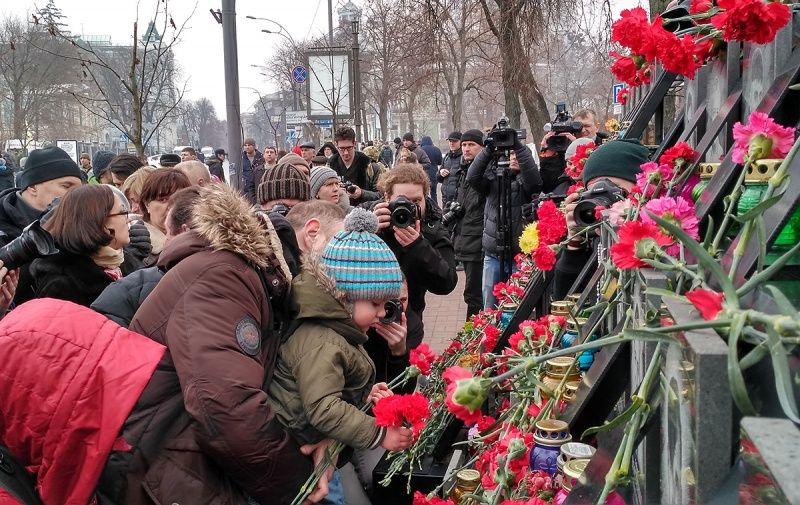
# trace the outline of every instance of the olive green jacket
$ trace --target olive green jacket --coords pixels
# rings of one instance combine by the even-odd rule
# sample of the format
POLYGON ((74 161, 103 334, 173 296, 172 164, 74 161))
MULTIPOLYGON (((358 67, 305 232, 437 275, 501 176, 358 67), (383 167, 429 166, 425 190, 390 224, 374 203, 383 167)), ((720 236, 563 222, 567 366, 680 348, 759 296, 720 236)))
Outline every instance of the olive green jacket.
POLYGON ((367 339, 366 334, 356 327, 344 303, 342 293, 336 290, 333 281, 312 264, 294 279, 292 286, 292 301, 296 314, 297 328, 280 348, 276 367, 269 388, 269 398, 278 420, 300 444, 315 443, 325 438, 331 438, 357 449, 374 448, 383 440, 384 429, 376 426, 375 419, 359 409, 366 403, 375 377, 375 366, 362 346, 367 339))

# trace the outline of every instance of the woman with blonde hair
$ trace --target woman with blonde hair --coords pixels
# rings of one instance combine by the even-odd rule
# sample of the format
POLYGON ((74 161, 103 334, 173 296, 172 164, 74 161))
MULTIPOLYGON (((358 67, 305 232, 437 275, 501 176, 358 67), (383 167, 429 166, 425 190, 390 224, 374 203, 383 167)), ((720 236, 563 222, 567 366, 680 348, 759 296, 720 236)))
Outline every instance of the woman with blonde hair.
MULTIPOLYGON (((136 171, 127 178, 120 188, 130 202, 131 209, 131 213, 139 216, 141 215, 140 204, 142 190, 147 179, 156 169, 150 166, 145 166, 136 171)), ((132 220, 137 216, 131 216, 132 220)))

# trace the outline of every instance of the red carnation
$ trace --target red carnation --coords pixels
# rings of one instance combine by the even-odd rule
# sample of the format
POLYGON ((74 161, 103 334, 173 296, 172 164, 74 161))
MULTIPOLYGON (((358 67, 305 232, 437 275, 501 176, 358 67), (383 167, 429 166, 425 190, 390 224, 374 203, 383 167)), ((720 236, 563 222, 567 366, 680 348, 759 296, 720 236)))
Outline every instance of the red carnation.
POLYGON ((658 57, 666 71, 685 76, 690 79, 694 79, 697 70, 705 64, 705 60, 698 57, 697 47, 695 43, 695 38, 689 35, 679 38, 673 34, 670 34, 659 41, 658 52, 658 57))
POLYGON ((623 224, 618 233, 619 238, 617 243, 611 246, 609 250, 614 263, 618 268, 627 269, 646 267, 649 266, 641 260, 637 253, 642 251, 644 246, 655 245, 662 247, 669 245, 672 241, 669 237, 661 233, 657 225, 643 223, 639 221, 631 221, 623 224))
POLYGON ((680 142, 665 151, 664 152, 658 161, 660 165, 667 165, 672 167, 679 166, 677 167, 683 166, 694 161, 698 158, 698 154, 687 142, 680 142))
POLYGON ((686 297, 698 310, 705 320, 714 320, 722 310, 722 302, 724 298, 723 294, 708 290, 697 288, 686 293, 686 297))
POLYGON ((541 245, 531 253, 537 268, 542 271, 548 271, 552 270, 556 262, 556 254, 549 246, 541 245))
POLYGON ((589 156, 597 147, 594 142, 590 142, 578 146, 574 155, 570 158, 569 158, 565 172, 570 178, 576 180, 581 178, 585 162, 589 156))
POLYGON ((537 215, 539 219, 537 227, 539 236, 539 241, 540 247, 543 245, 550 245, 558 243, 567 233, 566 219, 564 215, 556 206, 552 200, 546 200, 541 204, 537 210, 537 215))
POLYGON ((618 94, 618 100, 621 105, 623 105, 627 104, 627 101, 629 97, 631 91, 630 87, 624 87, 618 94))
POLYGON ((419 370, 422 375, 428 375, 430 372, 432 363, 434 362, 436 357, 435 355, 427 343, 423 343, 409 351, 409 362, 419 370))
POLYGON ((620 15, 620 19, 614 22, 612 26, 612 41, 630 49, 631 53, 642 56, 648 63, 653 62, 657 55, 657 47, 661 39, 670 34, 663 27, 663 20, 658 16, 650 23, 648 14, 643 8, 638 7, 633 9, 623 10, 620 15))
POLYGON ((415 438, 419 435, 430 415, 428 399, 419 393, 404 395, 394 395, 382 398, 377 402, 373 408, 373 413, 376 420, 376 425, 386 427, 391 427, 410 426, 415 438))
POLYGON ((449 499, 443 499, 437 496, 435 496, 429 499, 427 496, 419 491, 415 491, 413 498, 412 505, 454 505, 453 501, 449 499))
POLYGON ((481 341, 481 346, 482 344, 484 350, 491 352, 494 348, 500 335, 500 330, 496 326, 492 325, 488 325, 483 329, 484 335, 481 341))
POLYGON ((485 400, 487 394, 488 380, 474 377, 470 371, 462 367, 454 366, 449 368, 441 375, 447 384, 446 397, 445 401, 447 408, 454 416, 468 424, 476 424, 482 416, 480 408, 485 400))
POLYGON ((712 0, 691 0, 690 7, 690 14, 699 14, 707 12, 711 8, 713 3, 712 0))
POLYGON ((772 2, 766 3, 761 0, 718 0, 718 6, 725 10, 715 15, 711 19, 712 25, 723 32, 723 40, 728 41, 753 42, 759 44, 767 44, 774 40, 776 33, 788 23, 791 18, 791 11, 789 7, 779 2, 772 2))
POLYGON ((627 84, 632 87, 650 83, 649 68, 646 64, 641 69, 631 56, 624 56, 616 52, 612 51, 608 54, 616 59, 611 68, 612 73, 618 80, 627 84))

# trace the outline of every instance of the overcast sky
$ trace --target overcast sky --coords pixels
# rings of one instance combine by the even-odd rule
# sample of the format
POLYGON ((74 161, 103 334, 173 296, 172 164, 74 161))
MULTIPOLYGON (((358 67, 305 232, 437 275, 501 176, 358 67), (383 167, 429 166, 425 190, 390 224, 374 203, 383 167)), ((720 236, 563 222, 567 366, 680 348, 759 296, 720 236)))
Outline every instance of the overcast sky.
MULTIPOLYGON (((251 64, 263 65, 284 37, 262 33, 262 29, 276 29, 275 25, 268 22, 245 19, 247 15, 271 19, 283 25, 296 40, 327 33, 327 0, 238 0, 236 4, 241 98, 242 108, 246 110, 257 98, 255 92, 247 87, 257 88, 263 93, 275 90, 275 85, 266 81, 251 64)), ((169 7, 178 26, 191 15, 181 40, 175 49, 176 57, 188 82, 187 96, 192 99, 207 97, 213 102, 219 117, 225 118, 225 99, 222 30, 208 10, 221 8, 221 0, 169 0, 169 7)), ((69 30, 78 34, 111 36, 113 43, 129 44, 138 2, 141 31, 146 27, 156 0, 55 0, 55 4, 64 12, 69 30)), ((47 4, 47 0, 0 0, 0 18, 12 14, 26 17, 37 8, 47 4)), ((615 18, 620 9, 637 5, 640 0, 613 0, 615 18)), ((333 0, 335 20, 336 9, 347 0, 333 0)), ((359 6, 362 0, 353 0, 359 6)))

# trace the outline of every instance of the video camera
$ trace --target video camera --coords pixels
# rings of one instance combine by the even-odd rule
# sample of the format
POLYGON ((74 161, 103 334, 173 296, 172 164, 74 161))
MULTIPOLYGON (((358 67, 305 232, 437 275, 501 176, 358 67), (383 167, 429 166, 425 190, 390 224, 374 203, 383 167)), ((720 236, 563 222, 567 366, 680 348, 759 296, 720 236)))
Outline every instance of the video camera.
POLYGON ((544 132, 554 132, 554 135, 549 138, 547 144, 548 149, 557 152, 565 152, 571 141, 567 138, 559 135, 563 133, 570 133, 575 135, 581 132, 583 125, 580 121, 574 121, 572 116, 567 111, 566 105, 563 101, 556 104, 556 111, 554 120, 550 123, 544 125, 544 132))
POLYGON ((400 196, 395 200, 391 201, 389 204, 389 210, 391 214, 391 225, 396 228, 404 228, 414 226, 415 223, 419 216, 419 209, 417 205, 409 200, 404 196, 400 196))
POLYGON ((527 131, 524 129, 514 129, 509 127, 508 122, 508 118, 502 117, 498 122, 494 129, 490 131, 485 141, 485 145, 493 147, 502 150, 514 148, 517 139, 524 140, 527 136, 527 131))
POLYGON ((609 207, 613 204, 626 198, 627 192, 609 180, 604 178, 595 183, 592 188, 584 191, 576 203, 576 206, 573 213, 576 224, 581 227, 586 227, 595 224, 598 220, 596 216, 596 206, 609 207))

